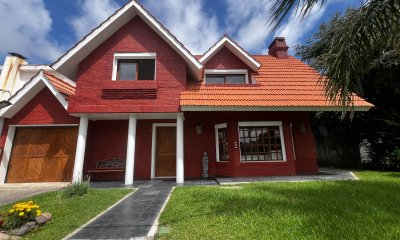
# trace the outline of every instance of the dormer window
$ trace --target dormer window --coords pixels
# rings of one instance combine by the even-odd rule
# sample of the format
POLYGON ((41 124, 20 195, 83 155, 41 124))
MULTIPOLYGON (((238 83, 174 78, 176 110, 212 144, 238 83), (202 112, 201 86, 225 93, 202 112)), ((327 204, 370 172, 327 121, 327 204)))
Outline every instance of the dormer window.
POLYGON ((245 69, 206 69, 204 79, 206 84, 246 84, 249 82, 248 77, 248 71, 245 69))
POLYGON ((112 80, 131 81, 129 80, 155 80, 155 61, 156 53, 115 53, 114 56, 114 62, 112 80))

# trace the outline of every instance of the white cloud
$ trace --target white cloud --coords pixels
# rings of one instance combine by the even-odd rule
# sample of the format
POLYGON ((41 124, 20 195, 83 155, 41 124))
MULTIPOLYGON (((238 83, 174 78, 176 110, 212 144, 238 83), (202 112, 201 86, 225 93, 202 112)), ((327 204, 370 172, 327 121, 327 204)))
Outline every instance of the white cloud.
POLYGON ((29 58, 30 63, 38 61, 43 62, 51 62, 61 55, 64 48, 56 42, 50 38, 49 34, 51 30, 52 20, 49 13, 42 0, 21 0, 5 1, 0 1, 0 27, 1 31, 0 44, 0 53, 13 52, 17 52, 29 58))
POLYGON ((111 0, 79 0, 78 3, 81 9, 79 15, 71 18, 70 23, 73 29, 76 39, 80 39, 87 34, 110 16, 120 7, 115 1, 111 0))
POLYGON ((323 15, 326 9, 328 4, 324 4, 323 6, 318 5, 314 5, 314 6, 308 15, 302 20, 300 15, 293 12, 290 15, 287 21, 280 27, 276 30, 275 36, 282 36, 286 38, 286 42, 289 47, 289 49, 293 50, 293 47, 298 44, 303 34, 307 33, 315 28, 319 21, 323 15))
POLYGON ((143 3, 146 8, 163 23, 165 27, 169 30, 194 54, 201 54, 208 50, 210 47, 222 37, 222 33, 218 26, 217 17, 213 14, 205 11, 204 6, 204 2, 200 0, 193 0, 189 1, 185 0, 165 0, 161 1, 149 0, 145 0, 143 3))
POLYGON ((270 10, 274 2, 267 0, 226 0, 227 10, 227 15, 225 23, 228 33, 245 49, 250 52, 255 52, 259 53, 262 48, 268 44, 267 39, 271 33, 267 22, 270 10))

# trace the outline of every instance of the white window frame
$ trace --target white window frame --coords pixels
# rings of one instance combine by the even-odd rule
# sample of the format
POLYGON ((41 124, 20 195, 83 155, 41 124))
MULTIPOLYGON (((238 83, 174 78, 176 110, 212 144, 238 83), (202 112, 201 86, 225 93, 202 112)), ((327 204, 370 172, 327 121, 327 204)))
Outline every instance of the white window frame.
MULTIPOLYGON (((216 161, 219 162, 229 162, 230 159, 226 160, 220 160, 219 157, 219 143, 218 134, 218 130, 223 128, 227 128, 227 123, 224 123, 220 124, 216 124, 215 127, 215 137, 216 153, 216 161)), ((228 145, 229 147, 229 143, 228 141, 228 145)))
MULTIPOLYGON (((246 69, 205 69, 203 79, 204 79, 204 83, 206 83, 206 75, 210 74, 215 75, 221 75, 238 74, 244 74, 245 76, 245 84, 249 84, 248 70, 246 69)), ((228 84, 231 85, 236 85, 234 84, 228 84)))
POLYGON ((248 163, 267 162, 287 162, 286 152, 285 141, 284 142, 283 126, 282 121, 248 121, 244 122, 238 122, 238 133, 239 141, 240 161, 243 163, 248 163), (242 160, 241 154, 240 137, 240 127, 267 127, 270 126, 278 126, 279 128, 280 134, 280 138, 282 150, 282 154, 283 160, 263 161, 250 161, 242 160))
POLYGON ((156 62, 156 58, 157 54, 154 52, 146 52, 142 53, 114 53, 113 63, 112 78, 113 81, 117 81, 117 74, 118 60, 125 59, 131 60, 140 59, 153 59, 155 60, 154 75, 154 80, 156 80, 156 66, 157 66, 156 62))

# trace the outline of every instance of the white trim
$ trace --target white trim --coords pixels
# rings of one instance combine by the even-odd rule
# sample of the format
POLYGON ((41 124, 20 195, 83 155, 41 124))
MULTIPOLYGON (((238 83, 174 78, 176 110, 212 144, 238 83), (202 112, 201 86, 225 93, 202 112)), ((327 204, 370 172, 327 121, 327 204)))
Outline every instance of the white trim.
POLYGON ((2 160, 0 164, 0 184, 5 183, 6 175, 7 175, 8 167, 11 155, 11 150, 12 152, 14 138, 17 127, 18 128, 41 127, 59 127, 64 126, 66 127, 77 126, 77 124, 47 124, 39 125, 35 124, 37 125, 9 125, 8 127, 8 131, 5 144, 3 151, 2 160))
POLYGON ((206 76, 207 74, 220 75, 237 74, 244 74, 245 76, 245 84, 247 84, 251 81, 249 81, 248 70, 246 69, 205 69, 204 71, 204 75, 203 80, 204 78, 204 83, 206 83, 206 76))
POLYGON ((176 184, 179 185, 183 185, 184 183, 184 115, 183 113, 179 113, 177 114, 176 125, 177 125, 176 130, 176 184))
POLYGON ((117 72, 118 60, 123 59, 153 59, 155 60, 154 63, 155 67, 154 68, 154 79, 152 80, 156 80, 156 59, 157 54, 154 52, 149 52, 135 53, 131 52, 133 53, 114 53, 113 63, 112 78, 113 81, 116 81, 117 76, 117 72))
POLYGON ((64 55, 54 62, 51 66, 56 70, 57 70, 70 62, 79 62, 87 56, 87 54, 82 53, 82 48, 87 47, 87 52, 91 52, 110 36, 114 33, 106 33, 105 30, 111 26, 112 30, 116 31, 124 24, 137 15, 141 17, 152 29, 158 33, 160 37, 166 41, 181 57, 185 59, 188 64, 197 72, 203 68, 202 64, 166 29, 147 11, 136 1, 130 1, 96 28, 73 47, 64 55), (95 43, 89 44, 95 39, 99 41, 99 43, 95 43), (69 60, 75 56, 79 58, 74 61, 69 60))
POLYGON ((152 139, 151 158, 151 177, 152 179, 161 178, 172 178, 176 176, 170 176, 156 177, 155 174, 155 170, 156 144, 156 139, 157 133, 156 135, 157 127, 175 127, 178 125, 175 123, 153 123, 152 126, 152 139))
POLYGON ((7 172, 12 150, 14 137, 15 135, 16 127, 9 126, 6 140, 3 151, 2 160, 0 164, 0 184, 5 183, 7 172))
POLYGON ((231 51, 240 59, 249 66, 252 70, 256 71, 257 70, 261 67, 261 63, 258 62, 234 42, 231 40, 226 36, 222 37, 217 43, 206 52, 199 60, 200 63, 204 64, 214 56, 221 48, 225 46, 226 47, 231 51))
POLYGON ((278 126, 279 128, 281 145, 282 149, 282 156, 283 160, 263 161, 244 161, 241 159, 241 155, 240 140, 239 142, 240 162, 243 163, 250 163, 269 162, 281 162, 279 163, 287 162, 286 151, 284 138, 282 121, 247 121, 245 122, 238 122, 238 136, 240 139, 240 127, 249 127, 253 126, 254 127, 273 126, 278 126))
POLYGON ((11 118, 23 107, 30 101, 45 87, 47 87, 57 99, 66 111, 68 106, 68 103, 63 96, 53 85, 47 78, 41 70, 36 76, 35 76, 25 85, 9 100, 12 105, 8 107, 4 108, 0 110, 0 116, 2 117, 11 118))
MULTIPOLYGON (((329 106, 325 107, 321 106, 301 106, 297 107, 293 106, 275 106, 277 107, 269 106, 270 107, 264 106, 181 106, 181 111, 334 111, 338 112, 342 111, 342 108, 338 106, 337 107, 333 106, 329 106)), ((353 111, 367 111, 373 106, 355 106, 353 111)))
MULTIPOLYGON (((227 123, 223 123, 221 124, 216 124, 214 125, 215 131, 215 138, 216 154, 216 162, 228 162, 229 160, 229 159, 224 161, 220 161, 219 156, 219 143, 218 134, 218 130, 222 128, 227 128, 227 123)), ((229 146, 229 141, 228 144, 229 146)))

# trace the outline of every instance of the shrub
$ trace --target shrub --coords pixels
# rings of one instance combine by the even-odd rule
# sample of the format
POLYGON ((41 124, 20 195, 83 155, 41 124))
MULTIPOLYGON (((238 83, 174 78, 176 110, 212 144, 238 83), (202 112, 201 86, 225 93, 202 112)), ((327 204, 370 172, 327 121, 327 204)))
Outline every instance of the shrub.
POLYGON ((21 226, 27 222, 32 221, 33 221, 35 217, 41 215, 41 211, 39 205, 31 201, 27 201, 29 202, 21 202, 14 205, 9 209, 7 213, 3 213, 1 218, 1 215, 0 218, 0 226, 5 229, 13 229, 21 227, 21 226))
POLYGON ((62 197, 65 198, 80 197, 86 195, 88 192, 90 184, 90 179, 89 177, 85 180, 73 183, 64 188, 62 192, 62 197))

